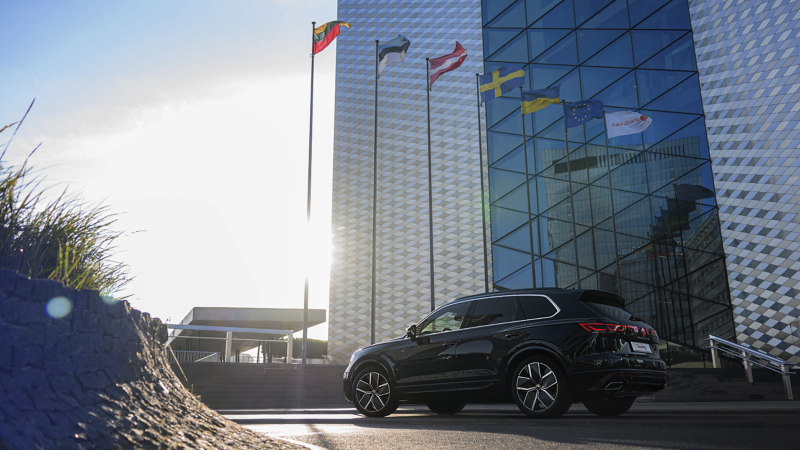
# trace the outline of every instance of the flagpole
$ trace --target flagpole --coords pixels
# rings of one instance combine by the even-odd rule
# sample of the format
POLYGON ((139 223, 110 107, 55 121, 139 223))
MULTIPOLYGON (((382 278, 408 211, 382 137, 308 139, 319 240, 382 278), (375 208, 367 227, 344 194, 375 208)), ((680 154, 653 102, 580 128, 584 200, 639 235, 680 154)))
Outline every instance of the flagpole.
POLYGON ((575 266, 576 268, 577 288, 581 289, 580 271, 579 267, 578 250, 577 231, 575 221, 575 209, 573 195, 573 191, 570 162, 568 138, 568 129, 566 125, 566 101, 562 100, 565 118, 565 137, 566 155, 567 167, 569 186, 570 202, 572 210, 571 219, 572 219, 573 239, 576 262, 575 266))
POLYGON ((379 77, 378 70, 378 54, 379 40, 375 40, 375 47, 376 51, 375 60, 375 87, 374 110, 374 137, 373 160, 373 201, 372 234, 372 272, 371 276, 372 280, 371 291, 371 343, 375 344, 376 338, 376 332, 375 328, 376 318, 376 239, 377 217, 377 138, 378 116, 378 81, 379 77))
POLYGON ((610 153, 608 148, 609 142, 608 132, 606 120, 606 112, 603 110, 603 118, 605 138, 606 161, 607 171, 609 179, 609 185, 610 203, 612 218, 612 224, 614 236, 616 273, 618 293, 622 296, 621 275, 621 268, 619 262, 619 247, 617 233, 615 213, 616 214, 613 198, 613 187, 610 164, 611 165, 610 153))
MULTIPOLYGON (((314 31, 316 22, 312 22, 312 43, 311 66, 310 108, 309 135, 308 170, 307 183, 307 221, 310 231, 311 215, 311 188, 313 136, 313 103, 314 81, 314 31)), ((305 267, 306 273, 304 285, 303 329, 302 348, 302 354, 301 363, 305 365, 307 361, 308 302, 309 296, 309 280, 308 267, 305 267)), ((291 361, 292 355, 287 354, 287 361, 291 361)))
POLYGON ((430 105, 430 93, 431 89, 430 82, 430 75, 429 71, 430 67, 429 58, 426 58, 426 82, 427 104, 427 109, 428 155, 428 186, 429 208, 429 237, 430 241, 429 245, 430 253, 430 272, 431 294, 431 311, 435 310, 435 287, 434 280, 435 271, 434 262, 433 221, 432 182, 432 157, 431 134, 430 105))
MULTIPOLYGON (((534 264, 534 252, 533 229, 533 215, 531 209, 530 189, 527 152, 527 140, 525 126, 525 114, 521 108, 523 143, 523 151, 525 167, 527 203, 528 214, 530 247, 531 259, 531 269, 533 288, 537 288, 536 283, 534 264)), ((522 97, 522 87, 520 87, 521 99, 522 97)))
POLYGON ((488 260, 487 249, 486 217, 485 194, 483 174, 482 140, 481 126, 481 115, 480 84, 479 76, 476 72, 477 109, 478 113, 478 126, 479 148, 480 179, 481 193, 481 203, 482 221, 484 264, 485 286, 485 292, 489 292, 488 260))

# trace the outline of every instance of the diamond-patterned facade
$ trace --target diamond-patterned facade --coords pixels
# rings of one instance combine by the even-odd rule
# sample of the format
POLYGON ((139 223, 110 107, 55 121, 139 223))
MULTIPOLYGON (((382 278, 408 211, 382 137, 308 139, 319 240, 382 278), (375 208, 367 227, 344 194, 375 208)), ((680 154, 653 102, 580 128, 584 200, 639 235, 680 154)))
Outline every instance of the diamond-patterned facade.
POLYGON ((798 330, 800 315, 800 134, 800 86, 798 68, 800 61, 800 2, 789 0, 764 1, 692 0, 690 6, 712 158, 714 162, 716 187, 738 340, 788 360, 799 362, 798 330))
POLYGON ((371 285, 375 39, 385 41, 403 33, 412 42, 404 63, 389 63, 379 82, 378 148, 376 341, 402 335, 406 327, 430 311, 430 292, 426 92, 425 57, 433 58, 452 52, 457 39, 470 54, 462 67, 437 79, 431 94, 433 218, 436 306, 455 298, 485 291, 475 74, 482 71, 481 2, 454 0, 443 2, 339 0, 338 18, 353 25, 338 38, 332 223, 335 247, 331 278, 328 352, 338 363, 346 363, 354 350, 371 342, 371 285))
POLYGON ((734 338, 733 321, 701 92, 688 0, 483 0, 484 54, 486 73, 508 63, 526 68, 525 91, 560 85, 561 99, 570 102, 591 98, 603 101, 607 112, 634 110, 653 119, 653 124, 644 133, 612 138, 607 147, 601 119, 565 131, 562 107, 550 106, 524 118, 520 115, 519 90, 486 104, 494 280, 496 290, 532 287, 598 288, 618 292, 626 298, 630 310, 656 327, 664 339, 664 358, 674 367, 704 366, 703 339, 710 333, 727 338, 734 338))

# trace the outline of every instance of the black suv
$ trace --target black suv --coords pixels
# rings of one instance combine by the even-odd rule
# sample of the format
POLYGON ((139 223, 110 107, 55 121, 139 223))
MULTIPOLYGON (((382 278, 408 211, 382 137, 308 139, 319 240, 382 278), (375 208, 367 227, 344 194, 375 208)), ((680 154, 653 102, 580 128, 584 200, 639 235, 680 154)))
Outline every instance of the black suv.
POLYGON ((438 308, 417 324, 410 326, 404 336, 356 350, 344 374, 344 395, 364 416, 383 417, 395 411, 400 402, 426 404, 434 413, 456 414, 468 403, 514 401, 523 413, 532 417, 558 417, 564 414, 573 402, 582 402, 593 413, 606 416, 618 415, 627 411, 638 397, 663 389, 667 379, 665 363, 660 359, 657 332, 623 307, 625 299, 613 293, 595 290, 565 290, 552 288, 496 292, 461 298, 438 308))

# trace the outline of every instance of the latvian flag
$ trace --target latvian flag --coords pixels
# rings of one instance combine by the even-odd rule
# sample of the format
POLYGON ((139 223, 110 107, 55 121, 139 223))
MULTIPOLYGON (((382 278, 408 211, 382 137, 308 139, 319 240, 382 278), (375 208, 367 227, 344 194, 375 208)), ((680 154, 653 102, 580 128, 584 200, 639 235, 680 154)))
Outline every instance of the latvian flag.
POLYGON ((332 21, 314 29, 313 38, 313 54, 317 54, 326 48, 340 33, 340 26, 343 26, 349 29, 351 24, 343 21, 332 21))
POLYGON ((440 75, 458 68, 465 60, 467 56, 467 51, 462 47, 460 43, 456 41, 455 51, 450 54, 430 60, 430 68, 431 72, 429 84, 430 88, 440 75))

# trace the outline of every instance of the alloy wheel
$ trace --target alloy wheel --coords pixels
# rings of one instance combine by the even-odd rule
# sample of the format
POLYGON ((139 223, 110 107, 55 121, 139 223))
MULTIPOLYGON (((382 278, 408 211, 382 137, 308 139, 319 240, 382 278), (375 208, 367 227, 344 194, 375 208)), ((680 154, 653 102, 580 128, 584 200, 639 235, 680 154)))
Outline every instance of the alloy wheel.
POLYGON ((388 381, 383 375, 377 372, 368 372, 361 377, 357 382, 356 387, 356 400, 361 407, 368 412, 377 412, 383 409, 387 404, 390 399, 390 389, 388 381))
POLYGON ((558 380, 555 374, 551 368, 545 364, 540 362, 532 362, 523 368, 519 373, 516 382, 516 391, 522 404, 531 411, 538 412, 542 412, 548 410, 556 401, 558 394, 558 380))

